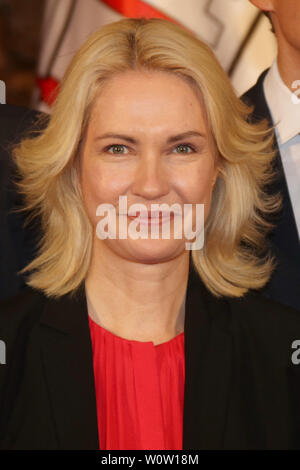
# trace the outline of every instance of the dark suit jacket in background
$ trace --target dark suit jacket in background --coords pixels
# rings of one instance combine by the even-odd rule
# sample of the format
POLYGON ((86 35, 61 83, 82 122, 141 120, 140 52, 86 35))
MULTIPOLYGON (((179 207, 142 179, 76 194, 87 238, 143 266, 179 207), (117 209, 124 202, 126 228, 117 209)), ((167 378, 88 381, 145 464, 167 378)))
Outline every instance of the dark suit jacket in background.
MULTIPOLYGON (((292 309, 268 299, 252 291, 241 299, 217 299, 208 292, 191 266, 186 298, 185 331, 185 378, 183 436, 183 449, 300 449, 300 365, 292 363, 292 343, 300 338, 300 315, 292 309)), ((6 365, 0 365, 0 449, 57 449, 80 450, 99 449, 99 438, 98 434, 92 351, 85 295, 83 286, 79 295, 72 299, 66 295, 56 300, 47 299, 43 294, 28 288, 16 298, 0 302, 0 335, 7 345, 6 365)))
MULTIPOLYGON (((283 207, 276 221, 276 226, 270 237, 273 252, 278 260, 278 266, 274 272, 269 282, 262 291, 266 296, 270 298, 294 307, 300 311, 300 246, 295 219, 289 194, 277 141, 275 141, 275 148, 277 152, 274 164, 278 177, 270 189, 273 193, 280 191, 283 197, 283 207)), ((249 104, 254 106, 253 120, 256 121, 263 119, 267 119, 270 126, 273 126, 271 115, 265 97, 263 87, 263 81, 267 72, 266 70, 259 78, 255 86, 243 95, 242 99, 249 104)))
POLYGON ((0 299, 13 295, 25 287, 24 276, 17 275, 17 272, 23 268, 32 260, 35 249, 35 240, 37 237, 37 223, 24 228, 25 217, 24 213, 14 213, 13 208, 21 206, 22 200, 13 183, 15 172, 10 152, 12 145, 18 143, 22 137, 26 135, 27 131, 33 127, 34 123, 41 113, 24 108, 10 105, 2 104, 0 107, 0 299))

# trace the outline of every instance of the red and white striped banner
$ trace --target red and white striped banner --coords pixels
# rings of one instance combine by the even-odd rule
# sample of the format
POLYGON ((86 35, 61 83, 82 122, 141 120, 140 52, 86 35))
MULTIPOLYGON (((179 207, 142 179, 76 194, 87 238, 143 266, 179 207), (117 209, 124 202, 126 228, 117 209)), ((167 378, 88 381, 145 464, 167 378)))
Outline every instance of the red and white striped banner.
POLYGON ((253 84, 261 71, 270 65, 275 55, 275 41, 269 27, 268 20, 255 9, 248 0, 84 0, 47 0, 42 31, 42 42, 37 73, 37 82, 38 88, 35 93, 33 107, 49 112, 61 79, 72 57, 76 51, 90 35, 102 26, 125 17, 150 17, 162 18, 179 24, 196 33, 198 37, 210 45, 226 71, 231 72, 232 83, 240 94, 253 84))

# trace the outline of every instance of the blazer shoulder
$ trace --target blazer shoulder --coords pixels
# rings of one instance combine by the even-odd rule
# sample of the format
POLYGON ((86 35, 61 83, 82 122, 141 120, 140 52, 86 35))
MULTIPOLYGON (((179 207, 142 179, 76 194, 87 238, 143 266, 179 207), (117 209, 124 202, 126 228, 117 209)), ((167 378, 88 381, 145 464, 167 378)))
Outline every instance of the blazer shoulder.
POLYGON ((43 306, 46 300, 46 296, 41 292, 28 286, 27 286, 16 295, 2 300, 0 302, 0 336, 6 335, 11 336, 12 333, 19 331, 22 326, 33 324, 38 320, 42 312, 43 306))
POLYGON ((232 316, 232 324, 236 335, 246 344, 252 344, 255 348, 268 353, 269 357, 276 357, 278 363, 289 361, 292 345, 295 341, 300 340, 300 311, 288 306, 267 298, 258 291, 250 291, 243 297, 238 299, 230 300, 232 316))
POLYGON ((270 323, 276 323, 283 326, 286 325, 300 326, 300 311, 292 307, 266 297, 258 290, 250 290, 247 294, 242 297, 234 299, 230 301, 237 313, 240 312, 240 318, 245 321, 252 322, 265 323, 266 325, 270 323))

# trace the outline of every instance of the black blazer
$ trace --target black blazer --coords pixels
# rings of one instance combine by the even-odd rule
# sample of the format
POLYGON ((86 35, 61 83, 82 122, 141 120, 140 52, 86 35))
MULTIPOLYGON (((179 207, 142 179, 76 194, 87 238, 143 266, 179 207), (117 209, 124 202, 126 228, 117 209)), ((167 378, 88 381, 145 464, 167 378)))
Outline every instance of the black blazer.
POLYGON ((38 230, 37 225, 31 224, 24 228, 25 217, 23 213, 17 213, 13 211, 22 205, 22 199, 12 182, 15 177, 15 169, 11 157, 11 149, 13 145, 18 143, 21 139, 33 127, 36 120, 41 114, 36 111, 16 106, 4 104, 0 106, 0 299, 14 295, 25 287, 25 277, 16 273, 23 268, 32 260, 34 256, 38 230))
MULTIPOLYGON (((278 265, 273 274, 269 282, 263 290, 263 294, 270 298, 294 307, 300 311, 300 246, 296 224, 291 202, 289 194, 277 141, 275 135, 275 149, 277 152, 274 163, 274 166, 277 173, 277 180, 268 188, 272 193, 277 192, 281 192, 283 199, 283 204, 282 209, 277 218, 273 219, 276 225, 270 236, 272 250, 277 259, 278 265)), ((265 97, 263 87, 263 81, 267 72, 267 69, 259 78, 255 86, 250 89, 243 95, 242 99, 249 104, 254 106, 253 120, 256 121, 263 119, 267 119, 270 126, 273 126, 272 118, 265 97)))
MULTIPOLYGON (((216 299, 204 286, 194 269, 190 267, 186 300, 185 331, 185 367, 186 373, 184 399, 183 450, 214 449, 300 449, 300 366, 293 363, 290 357, 297 351, 291 348, 293 341, 300 338, 300 315, 292 309, 267 299, 252 291, 240 299, 216 299)), ((0 449, 69 449, 99 449, 92 352, 85 295, 82 286, 76 297, 63 296, 56 300, 46 298, 43 294, 30 288, 14 298, 0 303, 0 337, 6 344, 6 364, 0 365, 0 449)))

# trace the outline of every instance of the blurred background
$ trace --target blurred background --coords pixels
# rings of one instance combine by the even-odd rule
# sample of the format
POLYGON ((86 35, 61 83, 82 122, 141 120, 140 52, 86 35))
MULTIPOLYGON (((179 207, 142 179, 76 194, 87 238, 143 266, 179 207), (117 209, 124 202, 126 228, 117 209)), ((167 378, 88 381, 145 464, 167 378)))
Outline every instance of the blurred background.
POLYGON ((0 79, 6 83, 6 102, 10 104, 16 104, 25 106, 29 106, 31 102, 33 90, 35 86, 35 77, 40 47, 40 42, 41 28, 45 4, 45 0, 0 0, 0 79))
POLYGON ((158 17, 179 23, 193 31, 213 49, 223 68, 227 71, 238 94, 242 93, 255 83, 260 73, 270 65, 276 56, 275 40, 268 19, 246 0, 66 0, 0 0, 0 79, 6 83, 6 103, 30 107, 51 112, 51 103, 59 86, 59 82, 73 55, 88 36, 104 24, 126 17, 158 17))

